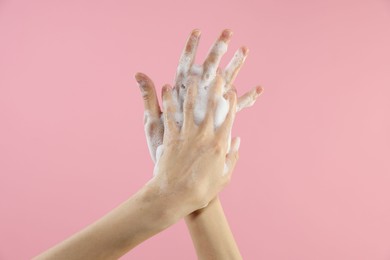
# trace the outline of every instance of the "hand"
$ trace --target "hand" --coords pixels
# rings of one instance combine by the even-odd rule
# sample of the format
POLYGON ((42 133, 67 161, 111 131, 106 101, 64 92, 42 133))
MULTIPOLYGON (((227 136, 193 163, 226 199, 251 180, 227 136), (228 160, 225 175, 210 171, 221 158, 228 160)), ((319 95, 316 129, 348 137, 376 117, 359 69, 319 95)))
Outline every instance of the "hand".
POLYGON ((199 125, 194 122, 194 106, 196 98, 198 81, 194 78, 190 79, 186 96, 183 107, 184 125, 180 128, 176 123, 174 116, 176 108, 173 98, 173 89, 168 85, 163 86, 164 126, 163 150, 155 168, 155 176, 148 184, 165 200, 169 202, 165 205, 174 206, 169 211, 176 214, 175 219, 183 217, 208 204, 229 181, 238 157, 239 137, 232 140, 232 148, 228 154, 228 138, 234 120, 236 109, 236 94, 233 89, 224 94, 230 105, 226 118, 219 128, 214 128, 215 114, 217 103, 223 85, 223 80, 218 74, 210 88, 206 117, 199 125))
POLYGON ((174 116, 176 108, 173 98, 172 88, 168 85, 163 87, 164 127, 164 148, 154 170, 154 177, 136 193, 127 200, 95 222, 34 258, 36 259, 117 259, 140 243, 170 226, 189 214, 208 204, 229 181, 238 157, 239 138, 233 139, 233 149, 227 154, 227 139, 235 116, 236 104, 236 93, 232 90, 226 93, 225 97, 229 102, 230 108, 224 121, 220 127, 216 129, 214 125, 217 104, 217 100, 221 97, 221 90, 223 83, 221 76, 217 75, 210 88, 207 107, 207 112, 201 124, 196 124, 194 118, 194 107, 198 84, 199 83, 191 78, 184 104, 184 117, 183 128, 177 125, 174 116))
MULTIPOLYGON (((173 95, 179 102, 177 107, 181 108, 184 101, 186 91, 186 82, 190 74, 194 74, 200 83, 200 87, 207 86, 215 77, 220 60, 227 49, 227 46, 233 32, 227 29, 222 32, 220 36, 212 47, 207 57, 202 66, 194 64, 195 55, 200 36, 200 30, 193 30, 188 39, 185 47, 181 55, 175 78, 174 89, 173 95)), ((163 142, 164 125, 162 119, 162 114, 156 94, 155 87, 152 80, 146 75, 142 73, 137 73, 135 77, 139 84, 144 100, 144 105, 145 111, 144 122, 145 132, 150 153, 153 161, 156 163, 157 155, 157 149, 163 142)), ((233 83, 248 54, 248 49, 242 46, 235 54, 233 58, 222 72, 222 74, 225 84, 222 91, 225 93, 231 89, 235 88, 233 83)), ((236 110, 239 111, 254 104, 257 98, 263 91, 262 87, 258 86, 238 98, 237 103, 236 110)))

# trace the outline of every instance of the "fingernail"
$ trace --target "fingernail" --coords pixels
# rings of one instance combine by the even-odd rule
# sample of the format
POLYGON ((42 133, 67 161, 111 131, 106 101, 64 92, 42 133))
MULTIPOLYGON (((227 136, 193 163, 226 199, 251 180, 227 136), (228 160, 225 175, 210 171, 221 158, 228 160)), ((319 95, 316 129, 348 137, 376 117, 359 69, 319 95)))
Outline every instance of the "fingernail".
POLYGON ((142 77, 138 72, 137 74, 134 75, 136 76, 134 76, 137 82, 141 85, 144 83, 144 79, 142 77))
POLYGON ((201 33, 199 29, 194 29, 192 35, 196 36, 194 37, 199 37, 201 33))
POLYGON ((263 92, 263 88, 260 86, 259 85, 256 89, 256 91, 257 95, 261 94, 263 92))
POLYGON ((247 47, 243 46, 241 49, 244 56, 247 56, 249 52, 249 49, 247 47))
POLYGON ((230 39, 233 33, 230 29, 225 29, 223 32, 223 37, 230 39))

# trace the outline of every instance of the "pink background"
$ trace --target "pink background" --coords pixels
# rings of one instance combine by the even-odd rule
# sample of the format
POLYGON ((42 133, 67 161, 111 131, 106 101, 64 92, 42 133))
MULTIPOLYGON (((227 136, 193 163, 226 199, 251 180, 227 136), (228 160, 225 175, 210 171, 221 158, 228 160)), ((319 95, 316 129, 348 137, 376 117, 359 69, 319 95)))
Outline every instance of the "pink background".
MULTIPOLYGON (((261 83, 265 90, 256 106, 239 114, 233 133, 242 137, 241 154, 232 182, 220 196, 244 259, 351 260, 390 260, 390 2, 385 0, 277 1, 167 1, 30 1, 2 0, 0 5, 0 259, 27 259, 67 237, 103 215, 131 195, 151 177, 153 167, 144 138, 142 98, 133 76, 138 71, 145 72, 153 78, 159 90, 164 83, 172 83, 179 56, 191 28, 201 28, 202 35, 196 63, 202 62, 209 48, 223 28, 230 28, 235 32, 228 51, 222 62, 223 67, 242 44, 248 46, 250 54, 236 81, 239 94, 261 83)), ((136 248, 122 259, 196 259, 185 224, 181 222, 136 248)))

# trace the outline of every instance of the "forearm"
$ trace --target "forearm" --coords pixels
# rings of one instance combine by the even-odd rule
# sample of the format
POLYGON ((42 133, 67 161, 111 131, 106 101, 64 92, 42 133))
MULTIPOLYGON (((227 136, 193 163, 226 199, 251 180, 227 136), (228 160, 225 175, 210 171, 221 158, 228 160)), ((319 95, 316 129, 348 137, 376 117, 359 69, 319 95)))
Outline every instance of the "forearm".
POLYGON ((189 230, 199 259, 203 260, 210 259, 218 260, 219 259, 242 259, 238 248, 226 218, 221 204, 218 198, 212 200, 208 206, 193 213, 185 217, 185 221, 189 230))
POLYGON ((124 202, 107 214, 92 224, 45 252, 33 259, 54 259, 58 260, 65 259, 117 259, 143 241, 161 231, 178 220, 172 218, 162 206, 161 203, 149 189, 145 186, 129 199, 124 202))

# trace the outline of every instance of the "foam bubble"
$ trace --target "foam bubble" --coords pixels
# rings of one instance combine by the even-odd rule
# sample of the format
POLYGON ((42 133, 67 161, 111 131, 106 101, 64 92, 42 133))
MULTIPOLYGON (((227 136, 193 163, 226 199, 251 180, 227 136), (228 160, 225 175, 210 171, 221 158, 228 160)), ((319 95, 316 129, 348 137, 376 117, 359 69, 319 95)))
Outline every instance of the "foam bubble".
POLYGON ((158 162, 162 155, 164 150, 164 144, 163 146, 162 144, 158 146, 156 150, 156 154, 155 167, 153 172, 153 176, 155 176, 158 172, 158 162))
POLYGON ((203 67, 199 65, 195 64, 192 64, 194 65, 192 66, 190 71, 191 73, 191 74, 199 76, 202 75, 203 71, 203 67))
POLYGON ((179 62, 178 69, 179 74, 182 73, 180 74, 185 74, 186 72, 185 70, 190 67, 191 63, 191 57, 187 55, 184 55, 179 62))
MULTIPOLYGON (((217 98, 217 103, 216 110, 214 116, 215 121, 214 124, 215 128, 218 128, 224 121, 228 112, 229 108, 229 103, 222 95, 226 93, 224 85, 222 88, 223 90, 220 96, 210 97, 210 87, 207 81, 198 80, 197 94, 194 107, 194 122, 198 125, 203 121, 207 112, 208 100, 211 98, 217 98)), ((186 80, 180 88, 177 95, 174 95, 174 100, 176 107, 176 113, 175 115, 176 121, 181 128, 183 120, 183 105, 188 89, 189 82, 186 80)))
POLYGON ((232 75, 235 73, 233 73, 236 68, 239 67, 239 64, 242 64, 246 58, 246 57, 243 52, 241 48, 240 49, 236 51, 233 57, 226 67, 226 69, 225 73, 228 75, 232 75))
POLYGON ((221 97, 219 97, 217 103, 218 101, 218 104, 216 108, 215 117, 215 127, 218 128, 224 121, 229 110, 229 103, 225 98, 221 97))
POLYGON ((147 143, 151 157, 154 162, 156 162, 156 156, 155 152, 158 146, 162 144, 162 140, 161 136, 163 135, 163 120, 162 116, 160 117, 153 117, 150 113, 149 111, 145 111, 144 114, 144 125, 146 136, 147 143))
MULTIPOLYGON (((215 78, 218 66, 218 62, 212 62, 207 64, 206 71, 204 71, 204 76, 203 81, 204 79, 205 84, 210 84, 215 78)), ((227 43, 223 42, 224 41, 219 41, 210 49, 209 54, 214 55, 218 61, 220 60, 220 59, 227 50, 227 43)))

